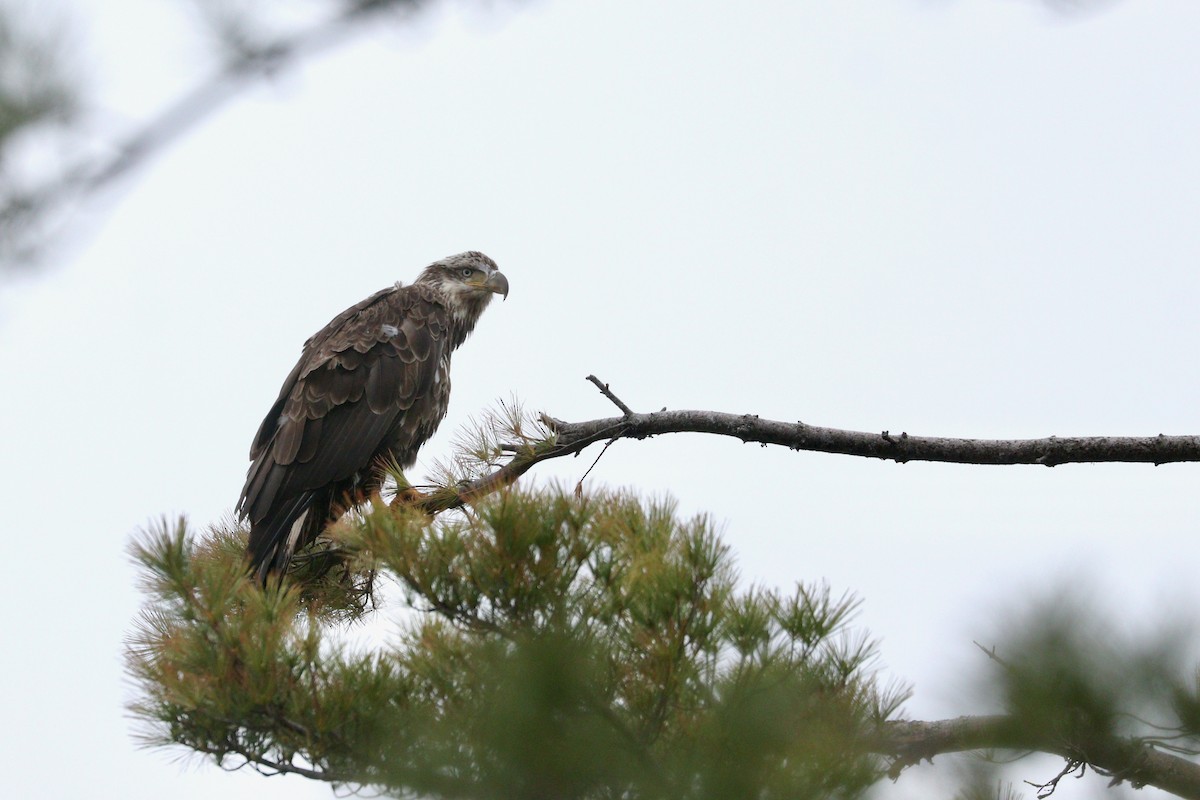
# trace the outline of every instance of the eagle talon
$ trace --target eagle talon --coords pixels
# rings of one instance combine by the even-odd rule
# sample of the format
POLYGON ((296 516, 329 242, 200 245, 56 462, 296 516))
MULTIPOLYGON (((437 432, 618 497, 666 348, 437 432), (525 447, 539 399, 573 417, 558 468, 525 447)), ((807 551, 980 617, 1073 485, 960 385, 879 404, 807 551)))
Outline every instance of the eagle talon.
POLYGON ((392 506, 403 505, 414 505, 425 499, 426 495, 413 487, 409 486, 408 487, 398 490, 392 501, 392 506))

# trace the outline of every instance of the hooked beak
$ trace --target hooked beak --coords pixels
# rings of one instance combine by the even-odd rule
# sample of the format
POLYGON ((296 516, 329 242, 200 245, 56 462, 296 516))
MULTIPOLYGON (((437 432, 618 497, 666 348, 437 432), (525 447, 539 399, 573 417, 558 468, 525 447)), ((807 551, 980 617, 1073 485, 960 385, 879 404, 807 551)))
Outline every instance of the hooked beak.
POLYGON ((501 272, 497 271, 490 274, 487 279, 485 286, 495 293, 502 294, 505 300, 509 292, 509 286, 506 276, 501 272))

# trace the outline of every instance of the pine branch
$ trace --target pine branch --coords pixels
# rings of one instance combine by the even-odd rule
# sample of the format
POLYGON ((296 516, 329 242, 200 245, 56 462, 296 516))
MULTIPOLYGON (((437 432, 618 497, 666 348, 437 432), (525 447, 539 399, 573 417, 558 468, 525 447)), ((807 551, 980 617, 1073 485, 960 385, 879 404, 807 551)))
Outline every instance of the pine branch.
POLYGON ((239 51, 219 68, 137 129, 116 143, 104 155, 88 156, 68 166, 39 186, 20 191, 8 190, 0 192, 0 235, 14 243, 0 242, 12 252, 0 248, 0 267, 6 266, 5 261, 35 253, 42 242, 24 242, 20 236, 48 238, 36 230, 38 220, 69 216, 74 207, 105 190, 207 120, 252 83, 274 76, 302 60, 334 47, 384 13, 416 10, 425 0, 356 0, 346 3, 330 17, 294 33, 278 36, 265 43, 242 42, 239 51))
POLYGON ((993 440, 914 436, 904 432, 898 434, 852 431, 765 419, 751 414, 740 415, 703 410, 660 411, 573 423, 550 418, 544 420, 557 435, 559 447, 572 448, 602 439, 640 439, 667 433, 694 432, 727 436, 750 442, 783 446, 794 450, 833 453, 905 462, 924 461, 987 465, 1030 464, 1052 467, 1060 464, 1110 462, 1159 464, 1200 461, 1200 436, 1111 437, 1107 436, 993 440))
POLYGON ((293 763, 272 759, 264 754, 231 742, 224 747, 213 747, 198 743, 189 743, 189 746, 197 752, 214 756, 220 765, 230 754, 242 757, 245 761, 232 768, 221 766, 231 772, 249 766, 262 775, 270 776, 291 774, 314 780, 341 785, 359 785, 357 781, 351 776, 339 774, 328 770, 307 768, 293 763))
MULTIPOLYGON (((801 788, 833 771, 857 788, 944 753, 978 750, 1039 751, 1065 759, 1056 776, 1037 786, 1039 798, 1048 797, 1063 778, 1090 767, 1115 785, 1154 786, 1177 796, 1200 800, 1200 765, 1167 751, 1196 755, 1179 744, 1196 742, 1195 726, 1186 722, 1194 685, 1159 678, 1176 672, 1161 648, 1140 646, 1130 658, 1117 658, 1060 637, 1053 618, 1043 634, 1024 638, 1005 661, 986 650, 1009 674, 1009 715, 888 721, 898 703, 877 690, 870 641, 845 635, 855 602, 801 586, 791 600, 767 589, 738 590, 725 548, 706 522, 680 523, 668 507, 645 508, 619 494, 581 504, 559 491, 508 494, 460 521, 433 525, 411 514, 398 526, 388 513, 367 516, 355 548, 368 548, 411 589, 410 607, 439 615, 381 658, 335 659, 297 592, 268 593, 247 579, 237 542, 195 545, 183 524, 166 524, 133 552, 149 573, 150 599, 129 649, 130 669, 144 693, 134 714, 154 724, 155 742, 184 744, 227 767, 296 774, 353 788, 368 783, 397 794, 528 796, 512 788, 565 780, 569 789, 546 796, 592 796, 597 786, 630 796, 686 796, 674 788, 701 785, 747 787, 768 773, 801 788), (1182 721, 1177 742, 1115 734, 1123 710, 1148 703, 1168 702, 1182 721), (514 721, 553 757, 536 763, 509 749, 514 721), (422 791, 456 770, 466 775, 454 791, 422 791), (1108 659, 1109 679, 1086 680, 1100 656, 1108 659), (742 770, 743 760, 760 753, 762 774, 742 770), (1114 681, 1146 689, 1127 693, 1112 689, 1114 681), (1049 664, 1041 656, 1049 640, 1057 651, 1049 664), (382 741, 392 742, 386 758, 377 753, 382 741)), ((516 455, 525 466, 561 451, 536 440, 516 455)), ((1062 613, 1086 642, 1092 627, 1078 614, 1062 613)))
POLYGON ((634 412, 593 374, 586 377, 622 411, 622 416, 569 423, 541 413, 539 419, 550 435, 540 441, 505 448, 515 454, 506 464, 475 480, 404 500, 431 514, 460 507, 510 485, 539 462, 579 453, 593 443, 623 439, 644 439, 656 435, 687 432, 729 436, 742 441, 782 446, 798 451, 822 452, 904 462, 921 461, 987 465, 1031 464, 1049 467, 1072 463, 1148 463, 1156 466, 1167 463, 1200 462, 1200 436, 1189 435, 1134 437, 1056 437, 995 440, 913 436, 904 431, 899 434, 854 431, 766 419, 750 414, 735 414, 704 410, 634 412))
POLYGON ((1160 751, 1142 740, 1095 733, 1083 741, 1067 741, 1051 735, 1038 727, 1023 726, 1017 718, 1006 716, 981 716, 929 721, 902 720, 884 723, 871 750, 894 759, 888 774, 894 779, 907 767, 941 754, 986 749, 1037 751, 1060 756, 1076 766, 1088 765, 1098 772, 1111 778, 1110 787, 1126 781, 1134 788, 1152 786, 1180 797, 1200 800, 1200 764, 1160 751))
POLYGON ((689 410, 636 413, 610 391, 609 386, 592 375, 586 377, 622 411, 623 416, 572 423, 542 415, 542 422, 557 435, 557 445, 572 453, 599 439, 644 438, 665 433, 694 432, 728 436, 749 442, 785 446, 795 450, 833 453, 905 462, 926 461, 987 465, 1033 464, 1051 467, 1061 464, 1111 462, 1163 464, 1200 461, 1200 436, 1102 437, 1047 437, 1038 439, 996 440, 910 436, 906 431, 894 436, 887 429, 878 434, 764 419, 752 414, 739 415, 703 410, 689 410))
MULTIPOLYGON (((442 511, 461 507, 512 484, 535 465, 543 461, 568 455, 575 455, 591 444, 604 438, 606 434, 602 431, 593 436, 583 438, 568 444, 560 444, 554 434, 531 446, 515 447, 516 453, 507 463, 490 473, 474 480, 420 495, 419 499, 411 502, 408 496, 398 495, 395 502, 411 505, 432 515, 442 511)), ((542 423, 548 425, 557 421, 542 414, 542 423)))
POLYGON ((210 116, 250 82, 275 75, 302 58, 314 55, 339 43, 382 12, 404 7, 418 7, 418 0, 372 0, 368 2, 350 2, 330 17, 296 33, 279 37, 269 43, 245 47, 211 76, 200 83, 119 145, 107 161, 83 165, 63 176, 64 184, 76 185, 86 193, 94 192, 126 173, 210 116))

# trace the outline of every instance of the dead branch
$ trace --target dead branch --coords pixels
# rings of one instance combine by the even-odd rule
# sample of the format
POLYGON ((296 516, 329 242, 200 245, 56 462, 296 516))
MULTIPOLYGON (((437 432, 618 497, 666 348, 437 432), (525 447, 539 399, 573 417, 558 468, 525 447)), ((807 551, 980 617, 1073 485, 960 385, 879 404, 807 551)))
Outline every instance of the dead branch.
POLYGON ((924 461, 987 465, 1031 464, 1052 467, 1060 464, 1113 462, 1157 464, 1200 461, 1200 436, 1094 437, 1048 437, 1036 439, 993 440, 915 436, 904 432, 895 435, 886 430, 879 433, 844 430, 761 418, 752 414, 740 415, 703 410, 661 411, 573 423, 546 417, 559 445, 566 447, 603 438, 641 439, 662 434, 688 432, 715 434, 766 445, 777 445, 800 451, 812 451, 891 460, 901 463, 924 461))
POLYGON ((1033 464, 1051 467, 1064 463, 1105 462, 1162 463, 1200 461, 1200 436, 1088 437, 993 440, 910 436, 906 431, 893 435, 887 430, 877 433, 842 430, 805 424, 761 419, 758 415, 689 410, 637 414, 611 392, 608 384, 591 375, 586 377, 622 411, 623 417, 569 423, 543 415, 543 423, 556 434, 561 447, 598 439, 643 438, 666 433, 693 432, 731 436, 742 441, 784 446, 792 449, 876 458, 905 463, 909 461, 932 461, 986 465, 1033 464))
POLYGON ((612 402, 627 416, 632 416, 635 412, 614 394, 610 389, 608 384, 602 382, 594 375, 589 374, 585 379, 597 386, 601 393, 612 402))
POLYGON ((539 462, 578 453, 595 442, 637 439, 672 433, 704 433, 733 437, 747 443, 784 446, 797 451, 823 452, 904 462, 921 461, 985 465, 1031 464, 1049 467, 1072 463, 1161 463, 1200 462, 1200 436, 1070 437, 994 440, 914 436, 904 432, 897 434, 854 431, 766 419, 752 414, 734 414, 703 410, 665 410, 648 413, 635 413, 595 376, 586 377, 623 412, 622 416, 569 423, 542 413, 539 420, 551 434, 542 441, 503 448, 514 453, 510 461, 494 471, 475 480, 419 496, 412 504, 431 514, 462 506, 513 483, 539 462))
MULTIPOLYGON (((106 190, 197 127, 253 83, 276 75, 304 59, 333 48, 388 12, 398 13, 419 9, 424 0, 359 0, 346 4, 333 15, 299 31, 258 44, 241 43, 241 48, 215 71, 138 128, 110 146, 103 155, 88 155, 75 163, 64 166, 59 173, 38 186, 23 191, 0 190, 0 232, 16 240, 22 235, 45 238, 27 218, 33 209, 42 220, 68 218, 77 206, 106 190), (20 224, 32 228, 29 232, 4 230, 20 224)), ((12 254, 0 249, 0 269, 23 248, 13 244, 12 254)), ((24 247, 30 254, 36 250, 39 242, 24 247)))

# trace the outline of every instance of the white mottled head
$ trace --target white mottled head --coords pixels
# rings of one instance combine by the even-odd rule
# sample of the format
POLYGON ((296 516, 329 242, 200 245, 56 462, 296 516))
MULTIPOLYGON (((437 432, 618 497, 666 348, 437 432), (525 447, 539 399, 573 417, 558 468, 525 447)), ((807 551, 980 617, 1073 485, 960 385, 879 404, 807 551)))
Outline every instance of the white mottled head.
POLYGON ((502 294, 506 299, 509 289, 508 280, 491 258, 478 251, 469 251, 447 257, 431 264, 423 270, 415 283, 429 285, 445 296, 447 305, 457 320, 473 327, 479 316, 489 303, 493 294, 502 294))

